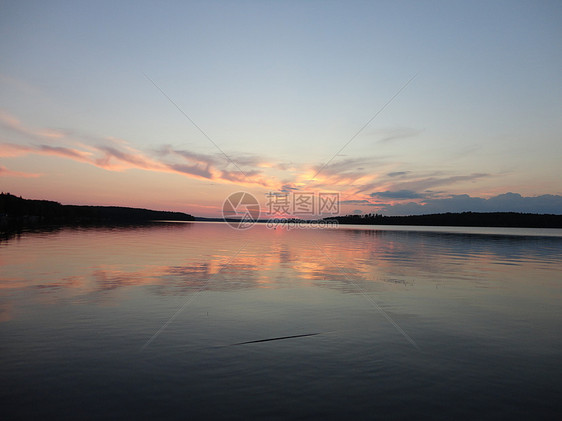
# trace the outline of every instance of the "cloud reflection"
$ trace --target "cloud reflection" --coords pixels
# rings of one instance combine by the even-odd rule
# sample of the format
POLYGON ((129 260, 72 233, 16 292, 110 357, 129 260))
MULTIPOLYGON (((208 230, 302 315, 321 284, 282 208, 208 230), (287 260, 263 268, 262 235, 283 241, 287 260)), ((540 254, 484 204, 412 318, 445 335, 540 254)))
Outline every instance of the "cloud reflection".
POLYGON ((252 238, 251 244, 230 261, 234 249, 240 246, 238 233, 221 224, 191 224, 190 228, 157 226, 143 229, 123 229, 63 230, 52 233, 29 233, 21 235, 17 241, 8 239, 3 244, 5 258, 0 261, 3 274, 0 283, 0 294, 6 299, 11 293, 24 292, 45 303, 66 302, 103 302, 127 299, 127 292, 135 288, 143 288, 145 293, 161 296, 185 296, 202 289, 209 291, 239 291, 268 288, 318 287, 356 294, 358 289, 347 281, 341 270, 353 278, 354 283, 368 293, 416 288, 419 282, 433 283, 438 273, 440 278, 447 277, 449 282, 471 282, 477 287, 494 288, 494 276, 512 276, 520 278, 529 270, 550 270, 559 263, 562 238, 504 236, 419 232, 383 231, 361 229, 273 231, 260 227, 245 234, 252 238), (64 260, 73 264, 57 264, 57 247, 65 250, 64 260), (19 254, 14 246, 19 243, 26 244, 26 255, 19 254), (111 238, 121 241, 120 245, 111 246, 111 238), (153 254, 155 244, 160 244, 158 254, 153 254), (167 236, 171 236, 172 244, 166 244, 167 236), (47 255, 44 244, 50 244, 47 255), (47 261, 53 269, 46 270, 47 261), (85 232, 86 238, 82 239, 80 232, 85 232))

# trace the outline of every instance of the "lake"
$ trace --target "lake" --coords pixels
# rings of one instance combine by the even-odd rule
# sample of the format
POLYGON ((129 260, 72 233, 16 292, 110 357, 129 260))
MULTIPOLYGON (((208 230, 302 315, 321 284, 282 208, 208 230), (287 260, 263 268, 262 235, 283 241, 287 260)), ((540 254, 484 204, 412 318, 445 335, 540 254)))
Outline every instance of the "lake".
POLYGON ((70 228, 22 233, 0 241, 0 394, 4 419, 149 418, 194 419, 409 419, 424 417, 435 419, 556 419, 562 410, 562 230, 341 226, 336 229, 271 229, 259 224, 245 231, 234 230, 225 223, 162 223, 140 227, 70 228))

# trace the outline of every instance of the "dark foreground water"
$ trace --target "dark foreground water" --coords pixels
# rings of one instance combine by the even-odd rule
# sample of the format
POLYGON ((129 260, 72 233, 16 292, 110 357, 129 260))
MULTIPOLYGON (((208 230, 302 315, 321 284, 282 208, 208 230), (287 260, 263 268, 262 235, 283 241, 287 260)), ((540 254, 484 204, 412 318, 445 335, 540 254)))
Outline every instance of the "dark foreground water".
POLYGON ((562 410, 562 236, 554 231, 504 230, 502 235, 483 229, 480 234, 383 230, 347 227, 335 230, 270 230, 260 225, 242 233, 220 223, 191 223, 132 228, 67 229, 12 237, 0 243, 0 392, 2 419, 166 418, 185 419, 511 419, 556 419, 562 410), (523 233, 555 235, 551 236, 514 235, 523 233))

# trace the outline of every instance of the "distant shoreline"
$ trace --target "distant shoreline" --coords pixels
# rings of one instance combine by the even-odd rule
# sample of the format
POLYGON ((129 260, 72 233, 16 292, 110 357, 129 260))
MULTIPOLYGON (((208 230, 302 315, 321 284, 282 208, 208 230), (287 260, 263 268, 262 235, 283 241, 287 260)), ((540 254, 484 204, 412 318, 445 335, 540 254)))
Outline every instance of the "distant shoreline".
MULTIPOLYGON (((370 225, 393 226, 475 227, 512 228, 562 228, 562 215, 521 213, 513 212, 463 212, 461 213, 448 213, 404 216, 362 215, 351 215, 330 217, 319 220, 306 220, 291 218, 282 218, 260 219, 256 223, 269 223, 273 220, 280 223, 279 225, 294 223, 304 224, 311 223, 336 221, 341 225, 370 225)), ((235 222, 239 219, 232 219, 195 217, 195 221, 220 222, 228 221, 235 222)))
MULTIPOLYGON (((55 201, 26 199, 7 193, 0 193, 0 229, 7 230, 19 227, 50 225, 140 224, 158 221, 204 221, 213 222, 238 221, 234 219, 195 217, 187 213, 114 206, 97 206, 63 205, 55 201)), ((533 228, 562 228, 562 215, 509 212, 462 212, 460 213, 448 213, 402 216, 387 216, 375 214, 335 216, 312 221, 293 218, 286 219, 277 218, 277 221, 296 222, 303 224, 321 221, 326 222, 335 221, 339 224, 366 225, 460 227, 533 228)), ((257 220, 258 223, 267 223, 273 218, 257 220)))
POLYGON ((7 193, 0 193, 0 228, 5 229, 11 229, 19 227, 50 225, 67 225, 136 224, 152 222, 156 220, 169 221, 192 221, 196 218, 191 215, 179 212, 161 211, 137 208, 110 206, 93 206, 63 205, 55 201, 26 199, 7 193))
POLYGON ((388 225, 399 226, 403 225, 418 226, 435 226, 468 227, 543 228, 562 228, 562 215, 522 213, 514 212, 462 212, 460 213, 448 213, 402 216, 388 216, 368 214, 369 215, 350 215, 325 218, 326 221, 336 221, 340 224, 373 225, 388 225))

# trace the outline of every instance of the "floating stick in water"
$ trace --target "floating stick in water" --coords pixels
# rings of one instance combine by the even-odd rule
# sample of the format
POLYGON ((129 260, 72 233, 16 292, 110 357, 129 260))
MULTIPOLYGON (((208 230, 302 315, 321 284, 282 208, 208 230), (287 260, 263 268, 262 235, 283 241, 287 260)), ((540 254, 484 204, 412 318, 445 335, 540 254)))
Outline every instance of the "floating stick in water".
POLYGON ((295 335, 279 337, 270 338, 255 340, 237 343, 235 343, 228 346, 235 346, 249 344, 267 342, 281 340, 297 338, 304 337, 313 336, 321 334, 321 332, 317 332, 319 333, 312 333, 295 335))

